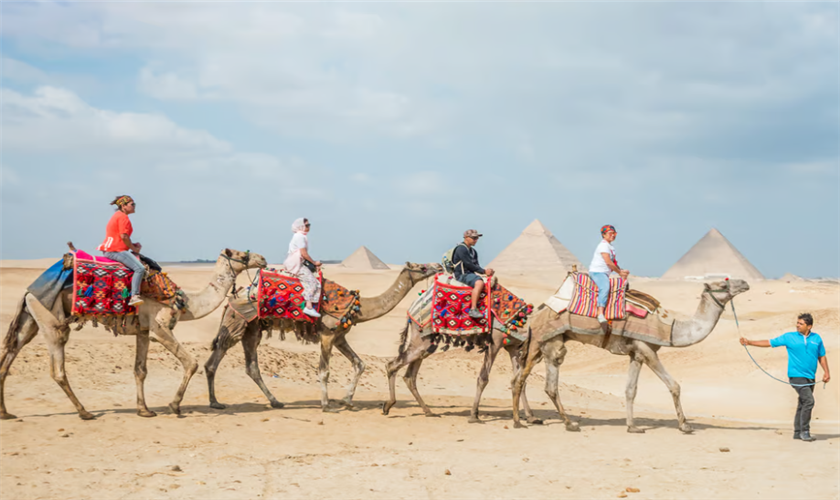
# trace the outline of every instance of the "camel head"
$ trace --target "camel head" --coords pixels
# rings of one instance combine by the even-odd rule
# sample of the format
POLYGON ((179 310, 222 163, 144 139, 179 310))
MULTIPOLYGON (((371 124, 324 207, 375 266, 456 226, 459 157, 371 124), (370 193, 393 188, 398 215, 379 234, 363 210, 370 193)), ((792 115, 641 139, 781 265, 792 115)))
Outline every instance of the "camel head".
POLYGON ((726 279, 726 280, 709 283, 704 284, 704 293, 708 293, 712 297, 714 301, 720 305, 724 305, 737 295, 738 295, 751 289, 746 281, 739 279, 726 279))
POLYGON ((415 283, 432 276, 443 271, 441 264, 437 263, 421 264, 406 262, 404 269, 408 271, 412 279, 415 283))
POLYGON ((230 266, 234 273, 238 274, 246 269, 262 269, 267 267, 267 261, 262 255, 248 251, 243 252, 226 248, 221 253, 217 262, 222 262, 226 267, 230 266))

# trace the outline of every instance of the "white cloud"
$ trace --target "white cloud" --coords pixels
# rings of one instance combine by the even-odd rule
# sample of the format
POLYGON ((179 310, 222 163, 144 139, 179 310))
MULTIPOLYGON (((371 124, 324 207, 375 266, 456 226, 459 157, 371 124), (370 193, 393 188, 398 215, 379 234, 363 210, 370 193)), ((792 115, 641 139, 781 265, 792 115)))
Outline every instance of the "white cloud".
POLYGON ((19 83, 27 84, 38 83, 44 83, 48 77, 46 73, 30 65, 12 58, 4 57, 0 60, 2 68, 2 73, 3 79, 19 83))

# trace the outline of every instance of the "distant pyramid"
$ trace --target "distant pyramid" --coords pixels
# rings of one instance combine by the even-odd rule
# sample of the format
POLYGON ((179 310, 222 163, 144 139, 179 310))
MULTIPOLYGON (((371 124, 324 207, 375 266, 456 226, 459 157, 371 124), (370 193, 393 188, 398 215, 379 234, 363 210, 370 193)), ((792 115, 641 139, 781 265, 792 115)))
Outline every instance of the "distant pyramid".
POLYGON ((361 246, 341 263, 344 267, 359 269, 390 269, 389 266, 382 261, 365 246, 361 246))
POLYGON ((700 240, 661 277, 665 279, 684 279, 688 277, 707 277, 728 276, 733 278, 750 279, 764 279, 764 277, 718 230, 713 228, 700 240))
POLYGON ((579 260, 536 218, 522 233, 491 262, 485 266, 491 268, 500 273, 511 275, 531 275, 559 282, 575 264, 579 270, 583 270, 579 260))

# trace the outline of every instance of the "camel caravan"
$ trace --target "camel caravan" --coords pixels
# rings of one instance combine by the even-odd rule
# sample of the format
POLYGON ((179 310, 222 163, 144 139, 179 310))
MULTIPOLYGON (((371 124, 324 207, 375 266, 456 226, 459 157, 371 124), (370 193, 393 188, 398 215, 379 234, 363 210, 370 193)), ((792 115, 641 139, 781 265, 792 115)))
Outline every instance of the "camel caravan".
MULTIPOLYGON (((115 198, 116 211, 108 225, 99 257, 70 246, 70 251, 38 278, 20 299, 0 353, 0 420, 17 418, 7 411, 4 388, 12 364, 22 349, 42 331, 49 350, 50 373, 85 421, 94 418, 74 394, 66 374, 64 350, 72 330, 91 323, 117 335, 133 335, 136 340, 135 367, 137 415, 155 417, 145 403, 144 386, 150 339, 161 343, 183 366, 183 376, 168 409, 180 415, 182 398, 199 364, 177 340, 174 330, 180 322, 203 318, 223 306, 222 318, 205 366, 210 408, 227 408, 216 399, 215 380, 219 365, 230 348, 241 342, 245 356, 245 370, 275 409, 284 407, 263 382, 258 363, 258 348, 264 335, 293 336, 297 341, 321 345, 318 372, 322 412, 335 412, 351 407, 365 364, 348 343, 354 325, 386 316, 421 282, 426 286, 408 308, 395 357, 385 365, 390 397, 382 405, 382 413, 389 416, 396 402, 396 375, 405 367, 404 382, 426 416, 434 415, 418 392, 417 381, 422 361, 435 353, 457 348, 484 354, 468 422, 480 423, 479 405, 497 355, 506 350, 512 364, 512 414, 515 427, 521 427, 520 404, 529 424, 543 423, 532 413, 525 392, 528 376, 540 361, 546 361, 546 392, 569 431, 579 430, 562 406, 558 391, 558 372, 567 352, 566 342, 580 342, 629 358, 626 397, 628 432, 644 432, 634 425, 633 402, 642 365, 646 365, 662 380, 672 394, 681 432, 692 432, 680 404, 680 386, 668 373, 656 353, 663 347, 689 347, 709 337, 729 301, 750 289, 745 280, 728 278, 698 284, 700 300, 694 317, 679 322, 657 299, 630 287, 629 271, 620 267, 612 243, 618 234, 614 226, 605 226, 588 270, 537 220, 485 268, 481 267, 475 246, 483 234, 467 229, 463 241, 445 253, 440 263, 405 263, 388 290, 371 297, 325 278, 322 263, 311 256, 307 237, 312 224, 304 218, 294 220, 287 258, 281 267, 270 268, 262 254, 225 248, 219 253, 210 282, 201 292, 183 291, 131 238, 133 231, 129 217, 136 207, 129 195, 115 198), (498 275, 535 274, 555 284, 557 291, 536 308, 503 284, 498 275), (355 372, 342 400, 330 400, 328 390, 333 347, 350 361, 355 372), (244 271, 249 278, 247 287, 236 287, 236 279, 244 271)), ((714 259, 741 265, 751 278, 759 272, 715 229, 668 273, 703 272, 701 263, 714 259)), ((363 246, 342 264, 370 269, 390 269, 363 246)))

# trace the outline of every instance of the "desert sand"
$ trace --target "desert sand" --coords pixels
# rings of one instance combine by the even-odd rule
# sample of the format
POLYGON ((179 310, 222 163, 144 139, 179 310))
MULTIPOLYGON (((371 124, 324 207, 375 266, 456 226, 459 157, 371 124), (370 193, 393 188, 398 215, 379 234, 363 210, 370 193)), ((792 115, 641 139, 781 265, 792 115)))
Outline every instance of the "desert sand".
MULTIPOLYGON (((544 368, 540 365, 529 380, 528 397, 544 425, 516 431, 510 418, 510 367, 505 355, 497 361, 481 409, 484 425, 466 423, 482 355, 455 350, 429 357, 421 371, 418 388, 439 418, 426 418, 398 378, 399 403, 386 418, 379 410, 388 393, 383 366, 396 353, 398 333, 415 292, 385 318, 356 326, 347 338, 368 365, 356 396, 359 410, 326 415, 319 410, 316 348, 275 338, 264 340, 259 351, 261 368, 269 388, 287 407, 273 410, 245 372, 241 348, 235 347, 223 361, 216 380, 219 400, 231 406, 222 411, 209 409, 204 371, 199 369, 186 394, 181 418, 165 409, 182 377, 178 361, 156 344, 152 345, 146 389, 147 402, 160 416, 148 420, 134 415, 133 337, 116 338, 102 328, 87 327, 70 335, 67 367, 72 387, 96 420, 83 422, 49 373, 46 347, 39 335, 16 360, 6 386, 6 407, 20 418, 0 422, 0 492, 8 499, 297 498, 652 498, 837 498, 840 461, 840 313, 840 287, 835 283, 771 280, 750 282, 752 289, 735 300, 742 335, 755 339, 768 338, 793 329, 797 313, 808 310, 815 315, 815 329, 825 340, 834 381, 818 385, 812 432, 819 440, 810 444, 791 439, 795 392, 761 373, 737 342, 738 332, 730 310, 705 342, 685 349, 662 348, 661 360, 681 385, 683 406, 696 431, 691 436, 679 433, 668 389, 647 369, 643 369, 636 405, 637 423, 648 431, 641 435, 625 433, 624 391, 627 359, 573 343, 561 372, 561 398, 582 432, 566 432, 542 389, 544 368)), ((54 260, 0 262, 0 322, 4 335, 23 290, 54 260)), ((694 312, 703 285, 698 283, 637 278, 630 285, 658 297, 667 308, 684 317, 694 312)), ((221 317, 221 308, 203 320, 179 324, 174 332, 203 366, 221 317)), ((363 272, 326 265, 325 276, 370 296, 387 288, 400 269, 363 272)), ((505 286, 538 305, 560 285, 499 274, 505 286)), ((208 266, 170 267, 170 275, 186 289, 201 289, 212 272, 208 266)), ((752 348, 753 356, 775 376, 786 378, 785 350, 752 348)), ((350 375, 350 364, 336 352, 332 364, 331 397, 340 398, 350 375)))

